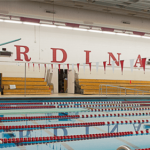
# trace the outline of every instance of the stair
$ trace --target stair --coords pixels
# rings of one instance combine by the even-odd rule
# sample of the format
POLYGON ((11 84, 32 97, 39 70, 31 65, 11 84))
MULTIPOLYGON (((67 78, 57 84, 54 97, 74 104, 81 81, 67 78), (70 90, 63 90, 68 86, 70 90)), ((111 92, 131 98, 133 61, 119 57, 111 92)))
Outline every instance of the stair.
POLYGON ((51 94, 51 90, 47 84, 44 80, 43 78, 26 78, 26 81, 25 78, 8 77, 2 77, 2 88, 4 85, 8 85, 8 89, 3 89, 3 95, 25 95, 23 94, 30 95, 49 95, 51 94), (16 89, 10 89, 9 85, 16 85, 16 89), (26 86, 26 91, 25 89, 26 86))

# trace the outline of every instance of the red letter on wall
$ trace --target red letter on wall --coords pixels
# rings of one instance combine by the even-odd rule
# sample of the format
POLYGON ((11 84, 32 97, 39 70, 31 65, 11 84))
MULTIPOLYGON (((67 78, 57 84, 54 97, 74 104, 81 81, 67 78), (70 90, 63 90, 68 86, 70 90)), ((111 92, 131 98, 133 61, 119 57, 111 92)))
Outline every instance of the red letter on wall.
POLYGON ((27 46, 23 46, 15 45, 16 49, 16 53, 17 59, 16 57, 15 61, 23 61, 23 59, 21 59, 21 54, 25 55, 24 56, 25 61, 30 61, 31 59, 30 57, 29 59, 27 53, 29 52, 29 48, 27 46), (23 52, 21 52, 21 47, 25 49, 25 51, 23 52))
POLYGON ((138 67, 137 66, 136 64, 139 63, 140 65, 140 67, 143 67, 142 62, 141 56, 139 54, 136 61, 136 62, 134 66, 134 67, 138 67), (139 59, 139 62, 138 61, 139 59))
POLYGON ((61 63, 62 63, 66 61, 67 57, 67 54, 65 50, 64 49, 56 48, 51 48, 53 52, 53 61, 50 62, 61 63), (59 50, 62 52, 63 56, 62 60, 61 61, 57 61, 56 58, 56 51, 59 50))
POLYGON ((89 61, 89 53, 92 51, 88 51, 84 50, 85 53, 86 51, 86 64, 87 64, 91 63, 89 61))
POLYGON ((111 65, 111 62, 110 61, 112 57, 113 61, 115 61, 116 65, 119 66, 120 57, 121 53, 117 53, 118 55, 118 62, 117 60, 114 56, 113 53, 109 52, 108 51, 109 57, 109 64, 106 65, 111 65))

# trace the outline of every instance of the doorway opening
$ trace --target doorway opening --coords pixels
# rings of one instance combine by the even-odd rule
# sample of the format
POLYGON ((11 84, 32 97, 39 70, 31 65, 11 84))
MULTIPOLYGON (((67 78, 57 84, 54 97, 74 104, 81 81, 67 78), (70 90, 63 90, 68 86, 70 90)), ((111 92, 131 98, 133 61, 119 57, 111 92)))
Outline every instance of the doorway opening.
POLYGON ((67 93, 67 79, 68 81, 67 73, 67 69, 62 70, 64 69, 60 69, 60 72, 58 69, 58 93, 67 93))

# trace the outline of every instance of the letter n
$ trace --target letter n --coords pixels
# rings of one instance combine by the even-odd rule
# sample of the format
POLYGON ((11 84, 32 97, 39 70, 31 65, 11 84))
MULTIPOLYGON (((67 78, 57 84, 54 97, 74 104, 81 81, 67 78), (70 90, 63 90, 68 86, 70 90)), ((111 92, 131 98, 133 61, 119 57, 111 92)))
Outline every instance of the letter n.
POLYGON ((111 65, 111 57, 114 62, 115 60, 116 65, 119 66, 120 57, 121 53, 117 53, 118 55, 118 62, 117 60, 113 54, 114 53, 108 52, 109 56, 109 63, 106 65, 111 65))

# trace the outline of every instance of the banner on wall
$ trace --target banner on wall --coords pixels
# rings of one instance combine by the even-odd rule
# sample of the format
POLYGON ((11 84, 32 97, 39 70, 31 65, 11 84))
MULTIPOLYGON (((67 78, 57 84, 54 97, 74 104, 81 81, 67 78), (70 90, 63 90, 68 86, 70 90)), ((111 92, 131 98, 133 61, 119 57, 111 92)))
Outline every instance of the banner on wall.
POLYGON ((58 64, 59 74, 60 72, 60 64, 58 64))
POLYGON ((89 63, 89 64, 90 74, 91 72, 91 63, 89 63))
POLYGON ((53 71, 53 64, 51 64, 51 68, 53 71))
POLYGON ((142 58, 142 64, 144 72, 145 75, 145 70, 146 58, 142 58))
POLYGON ((106 73, 106 61, 103 62, 104 69, 104 73, 106 73))
POLYGON ((112 61, 112 68, 114 74, 114 71, 115 61, 112 61))
POLYGON ((123 70, 124 60, 121 60, 120 62, 121 66, 121 71, 123 76, 123 70))
POLYGON ((131 72, 133 72, 134 59, 130 59, 130 64, 131 72))
POLYGON ((30 63, 28 63, 28 69, 30 69, 30 63))
POLYGON ((85 63, 83 63, 83 70, 85 74, 85 63))
POLYGON ((34 62, 33 64, 33 72, 34 70, 34 62))
POLYGON ((74 71, 74 64, 72 64, 72 71, 74 71))
MULTIPOLYGON (((72 71, 74 71, 74 66, 75 64, 56 64, 57 63, 53 64, 42 64, 42 67, 46 68, 45 69, 45 73, 46 71, 46 69, 50 69, 50 65, 53 73, 53 69, 56 69, 57 67, 57 65, 60 73, 61 65, 63 65, 63 72, 65 69, 65 65, 67 65, 67 69, 69 72, 69 68, 70 66, 68 65, 71 65, 72 71), (54 67, 52 66, 54 65, 54 67)), ((143 67, 144 73, 145 74, 146 58, 142 58, 141 60, 142 66, 140 67, 143 67)), ((120 60, 119 62, 120 62, 121 70, 122 76, 123 74, 124 64, 124 60, 120 60)), ((131 72, 133 72, 134 63, 134 59, 130 59, 130 64, 131 72)), ((32 64, 33 65, 33 71, 35 71, 35 63, 31 63, 31 64, 29 62, 28 64, 28 69, 30 69, 30 65, 32 64)), ((106 71, 106 61, 103 61, 104 73, 105 75, 106 71)), ((115 61, 112 61, 112 65, 111 63, 113 73, 114 73, 115 65, 115 61)), ((99 62, 96 62, 96 70, 98 73, 99 67, 99 62)), ((92 68, 92 63, 90 63, 92 62, 88 63, 90 72, 91 74, 91 68, 92 70, 91 66, 92 68)), ((86 63, 83 63, 83 70, 85 74, 85 71, 86 63)), ((79 74, 79 69, 80 63, 77 63, 76 66, 77 64, 77 70, 79 74)), ((41 64, 38 64, 39 71, 40 73, 41 65, 41 64)))
POLYGON ((69 72, 69 64, 67 64, 67 68, 69 72))
POLYGON ((39 70, 40 73, 40 64, 38 64, 39 70))
POLYGON ((99 62, 96 62, 96 70, 98 73, 99 62))
POLYGON ((77 63, 77 69, 79 73, 79 65, 81 64, 77 63))

